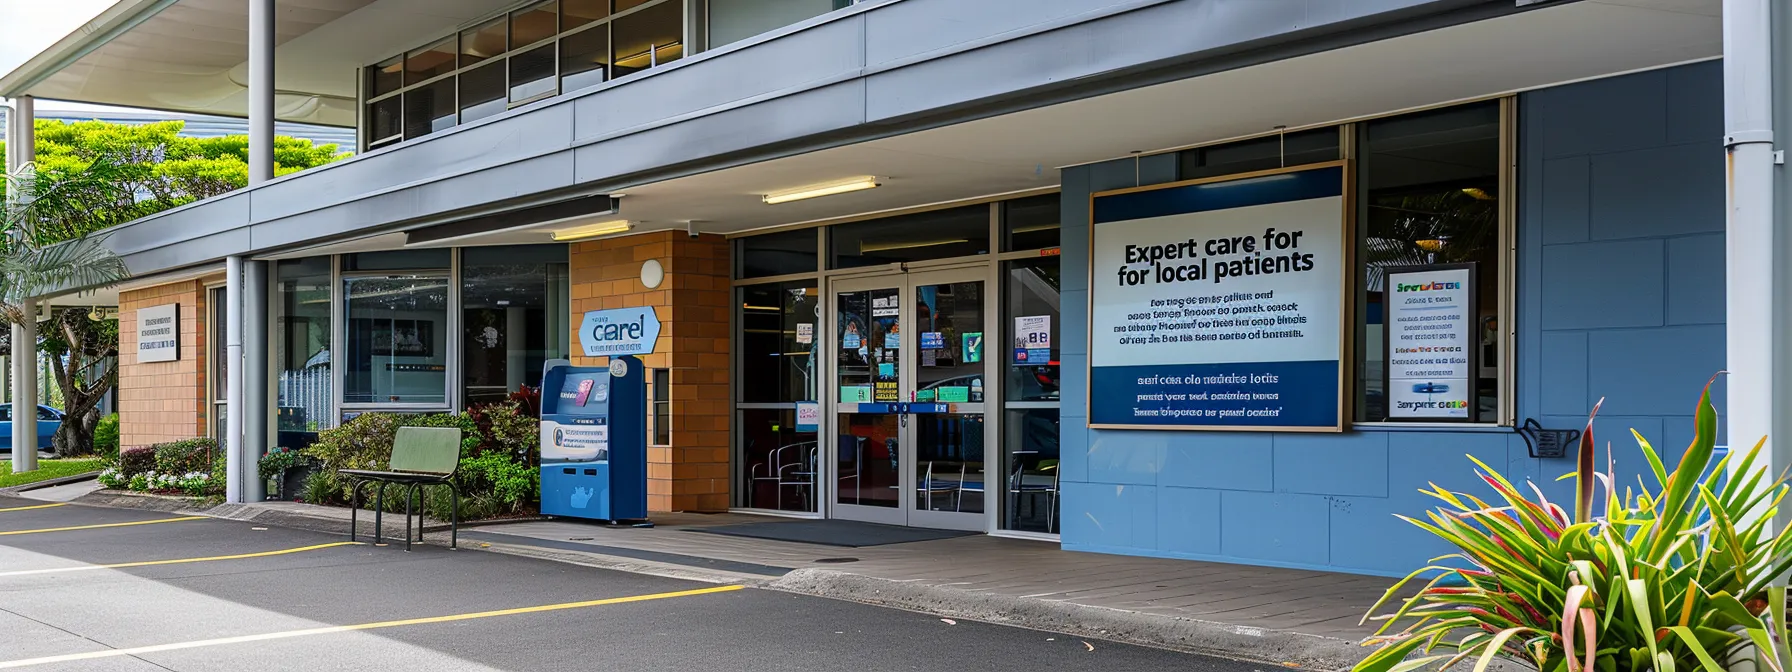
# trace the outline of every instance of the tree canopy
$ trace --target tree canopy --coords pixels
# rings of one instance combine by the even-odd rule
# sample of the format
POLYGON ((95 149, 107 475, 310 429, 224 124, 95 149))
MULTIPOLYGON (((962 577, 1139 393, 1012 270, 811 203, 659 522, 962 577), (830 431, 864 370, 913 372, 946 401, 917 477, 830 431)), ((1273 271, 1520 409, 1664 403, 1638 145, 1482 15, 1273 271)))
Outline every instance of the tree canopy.
MULTIPOLYGON (((69 222, 66 226, 48 227, 39 233, 54 241, 72 238, 243 187, 248 181, 248 140, 246 135, 199 138, 180 136, 186 122, 177 120, 140 124, 88 121, 39 120, 35 121, 37 174, 47 180, 54 181, 83 172, 96 161, 107 161, 117 166, 113 172, 122 182, 115 198, 87 204, 89 215, 69 222)), ((275 176, 288 174, 344 158, 336 144, 317 145, 308 140, 279 135, 275 139, 275 176)))

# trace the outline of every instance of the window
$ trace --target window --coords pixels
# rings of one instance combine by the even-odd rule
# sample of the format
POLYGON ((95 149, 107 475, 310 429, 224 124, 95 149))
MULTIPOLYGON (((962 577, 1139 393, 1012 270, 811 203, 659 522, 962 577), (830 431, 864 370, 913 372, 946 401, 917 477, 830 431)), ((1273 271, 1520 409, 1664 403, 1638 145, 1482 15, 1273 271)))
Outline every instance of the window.
POLYGON ((990 250, 990 205, 973 205, 833 226, 828 229, 832 251, 831 268, 838 269, 985 254, 990 250))
POLYGON ((447 334, 448 278, 446 273, 413 273, 347 277, 343 281, 345 323, 343 389, 344 404, 384 404, 442 406, 447 404, 447 334))
POLYGON ((206 386, 212 399, 211 407, 212 411, 210 434, 218 443, 221 448, 229 446, 226 411, 230 361, 227 356, 228 328, 231 312, 225 287, 210 287, 206 292, 209 311, 207 329, 208 344, 206 353, 209 363, 207 374, 212 378, 206 386))
POLYGON ((554 0, 548 1, 511 13, 511 24, 510 44, 516 47, 526 46, 553 37, 558 31, 558 23, 557 7, 554 0))
POLYGON ((685 52, 685 0, 618 0, 613 8, 611 0, 545 0, 484 21, 468 29, 366 67, 362 109, 365 143, 370 147, 417 137, 505 112, 510 106, 593 85, 681 59, 685 52))
POLYGON ((651 369, 652 378, 651 405, 653 436, 652 445, 660 446, 671 445, 671 393, 670 370, 663 368, 651 369))
POLYGON ((608 31, 601 27, 569 35, 560 41, 561 92, 570 91, 600 83, 606 80, 609 68, 609 48, 608 31))
POLYGON ((1179 153, 1180 179, 1193 179, 1273 169, 1340 159, 1339 128, 1334 126, 1186 150, 1179 153))
POLYGON ((737 278, 751 278, 816 272, 818 268, 817 228, 809 228, 737 239, 735 259, 737 278))
POLYGON ((758 35, 820 15, 852 4, 851 0, 709 0, 707 7, 708 45, 713 48, 758 35))
POLYGON ((437 43, 426 48, 410 52, 406 57, 404 72, 404 84, 408 86, 451 72, 456 68, 456 44, 454 36, 450 36, 437 43))
POLYGON ((1060 262, 1055 256, 1005 262, 1003 266, 1002 322, 1004 363, 1002 465, 1004 492, 1001 523, 1002 529, 1057 534, 1060 400, 1059 351, 1061 340, 1060 262))
POLYGON ((1060 194, 1050 194, 1002 202, 1005 251, 1015 251, 1052 248, 1060 246, 1060 194))
POLYGON ((539 387, 545 360, 568 357, 570 348, 568 251, 565 245, 467 247, 461 252, 460 303, 462 330, 461 378, 464 384, 463 399, 468 406, 502 401, 524 386, 539 387))
POLYGON ((1469 414, 1456 421, 1493 422, 1499 421, 1501 368, 1500 290, 1511 280, 1500 275, 1502 234, 1500 160, 1502 141, 1500 102, 1492 101, 1368 121, 1357 126, 1358 142, 1359 257, 1365 260, 1358 297, 1358 342, 1357 421, 1372 422, 1390 420, 1390 400, 1400 393, 1389 379, 1397 375, 1387 361, 1389 298, 1385 271, 1389 268, 1440 265, 1466 265, 1473 268, 1475 310, 1469 330, 1469 414))
POLYGON ((738 385, 736 416, 739 427, 736 437, 740 457, 736 460, 739 505, 751 508, 807 512, 816 511, 814 486, 803 486, 820 465, 816 431, 799 431, 795 424, 797 402, 817 401, 818 329, 821 313, 816 279, 751 285, 737 288, 737 380, 752 383, 738 385))
MULTIPOLYGON (((684 13, 683 3, 678 0, 664 0, 639 11, 616 18, 612 23, 612 63, 615 70, 614 77, 621 77, 677 60, 683 56, 684 13)), ((640 0, 617 0, 617 11, 622 12, 644 3, 640 0)))
POLYGON ((330 257, 305 258, 274 262, 276 298, 273 303, 276 325, 272 337, 276 372, 277 446, 298 450, 314 442, 318 431, 334 426, 331 357, 331 278, 330 257))

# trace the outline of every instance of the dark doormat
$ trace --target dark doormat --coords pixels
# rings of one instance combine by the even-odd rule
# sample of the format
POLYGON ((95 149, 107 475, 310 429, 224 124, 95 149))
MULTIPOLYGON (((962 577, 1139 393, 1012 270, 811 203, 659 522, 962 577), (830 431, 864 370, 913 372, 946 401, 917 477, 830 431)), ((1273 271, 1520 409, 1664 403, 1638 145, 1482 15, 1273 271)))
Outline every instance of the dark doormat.
POLYGON ((895 526, 843 520, 802 520, 685 528, 689 531, 801 543, 846 547, 862 547, 944 539, 979 534, 974 532, 895 526))

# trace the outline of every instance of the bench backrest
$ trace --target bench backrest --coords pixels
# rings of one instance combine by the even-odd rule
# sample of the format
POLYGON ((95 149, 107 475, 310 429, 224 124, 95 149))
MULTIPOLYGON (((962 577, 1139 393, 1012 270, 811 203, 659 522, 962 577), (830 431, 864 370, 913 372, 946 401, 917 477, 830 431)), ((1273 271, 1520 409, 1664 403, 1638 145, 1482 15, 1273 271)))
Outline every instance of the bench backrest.
POLYGON ((411 427, 399 427, 397 432, 390 461, 390 470, 397 472, 446 475, 453 473, 458 465, 461 440, 461 430, 457 428, 411 427))

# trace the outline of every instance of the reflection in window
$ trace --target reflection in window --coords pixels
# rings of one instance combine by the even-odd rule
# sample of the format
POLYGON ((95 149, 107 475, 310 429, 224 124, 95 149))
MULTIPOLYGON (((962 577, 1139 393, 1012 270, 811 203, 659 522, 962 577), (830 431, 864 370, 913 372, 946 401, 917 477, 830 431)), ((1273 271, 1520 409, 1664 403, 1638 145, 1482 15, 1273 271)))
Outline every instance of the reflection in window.
POLYGON ((399 137, 402 132, 402 99, 405 94, 399 94, 370 104, 368 115, 368 131, 370 144, 391 138, 399 137))
POLYGON ((566 36, 560 42, 561 92, 571 91, 604 82, 609 69, 608 60, 610 56, 607 30, 603 26, 566 36))
POLYGON ((740 380, 754 383, 742 386, 740 401, 753 403, 774 402, 791 402, 816 399, 816 358, 818 354, 817 326, 820 319, 817 289, 813 280, 741 287, 740 340, 740 380))
POLYGON ((405 133, 407 138, 414 138, 453 127, 456 123, 454 81, 446 79, 405 92, 405 133))
POLYGON ((398 90, 403 85, 403 68, 402 57, 394 56, 366 69, 367 82, 365 96, 370 99, 398 90))
MULTIPOLYGON (((613 58, 614 76, 621 77, 679 59, 683 56, 684 3, 677 0, 663 0, 657 4, 628 15, 614 19, 612 23, 613 58)), ((643 3, 618 0, 617 12, 643 3)))
POLYGON ((276 367, 277 445, 284 448, 302 448, 315 441, 317 431, 334 426, 330 344, 331 334, 331 271, 328 256, 275 262, 276 300, 274 304, 276 324, 273 340, 276 367))
POLYGON ((448 279, 446 274, 398 274, 367 277, 350 277, 343 280, 346 327, 343 401, 347 403, 408 404, 442 405, 447 402, 446 392, 448 279))
POLYGON ((737 462, 742 470, 741 505, 750 508, 803 512, 815 512, 818 498, 820 456, 816 432, 796 432, 794 409, 751 408, 738 410, 741 457, 737 462))
POLYGON ((506 84, 505 63, 499 62, 482 66, 463 73, 458 77, 460 89, 460 114, 462 124, 497 114, 507 109, 505 90, 506 84))
POLYGON ((512 56, 509 60, 510 93, 509 98, 512 103, 525 101, 555 91, 554 73, 555 49, 554 45, 545 45, 535 49, 512 56))
POLYGON ((609 10, 610 0, 562 0, 562 30, 569 30, 609 16, 609 10))
POLYGON ((523 386, 539 387, 544 361, 568 356, 569 325, 567 249, 562 245, 467 248, 463 251, 461 289, 462 329, 462 375, 465 386, 464 399, 469 406, 502 401, 523 386))
POLYGON ((765 33, 851 4, 851 0, 709 0, 707 7, 708 45, 713 48, 765 33))
POLYGON ((460 37, 461 55, 459 66, 464 67, 475 64, 501 54, 508 50, 507 31, 505 17, 498 17, 486 23, 462 32, 460 37))
POLYGON ((554 36, 558 32, 556 6, 555 0, 549 0, 530 7, 511 13, 511 35, 510 44, 520 48, 554 36))
POLYGON ((651 385, 651 410, 653 438, 652 445, 660 446, 671 445, 671 396, 670 369, 657 368, 652 370, 651 385))
POLYGON ((833 226, 829 232, 832 251, 831 268, 842 269, 902 262, 986 254, 990 251, 990 206, 974 205, 833 226))
POLYGON ((738 278, 750 278, 814 272, 818 270, 817 234, 821 229, 811 228, 754 236, 738 239, 735 258, 737 266, 736 273, 738 278))
POLYGON ((1333 127, 1294 132, 1187 150, 1179 153, 1180 179, 1194 179, 1281 168, 1340 159, 1339 128, 1333 127))
POLYGON ((451 36, 428 47, 411 52, 407 55, 404 70, 404 83, 408 85, 418 83, 453 71, 456 67, 455 38, 451 36))
POLYGON ((1002 204, 1003 229, 1006 236, 1005 251, 1015 251, 1054 248, 1060 246, 1060 194, 1049 194, 1007 201, 1002 204))
POLYGON ((1475 263, 1479 311, 1475 333, 1479 370, 1476 374, 1471 420, 1490 422, 1498 416, 1499 347, 1499 288, 1506 280, 1500 277, 1499 157, 1500 151, 1500 103, 1494 101, 1379 119, 1361 125, 1359 171, 1363 208, 1359 211, 1366 238, 1359 253, 1365 261, 1359 341, 1362 345, 1362 365, 1358 367, 1359 421, 1380 421, 1388 419, 1385 267, 1475 263))
POLYGON ((1062 332, 1059 258, 1045 257, 1004 263, 1002 334, 1005 347, 1004 423, 1002 427, 1003 529, 1048 533, 1057 533, 1060 375, 1059 356, 1062 332))

